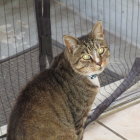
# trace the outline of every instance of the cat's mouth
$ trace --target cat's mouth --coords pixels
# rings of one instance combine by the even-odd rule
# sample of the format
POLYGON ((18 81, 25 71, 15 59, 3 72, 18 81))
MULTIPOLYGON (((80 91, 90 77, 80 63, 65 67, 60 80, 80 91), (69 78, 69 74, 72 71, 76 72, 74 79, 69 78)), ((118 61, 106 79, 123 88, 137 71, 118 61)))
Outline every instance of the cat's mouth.
POLYGON ((95 71, 87 73, 87 76, 93 75, 97 75, 101 74, 104 70, 106 68, 102 67, 101 66, 100 70, 95 71))
POLYGON ((96 67, 95 67, 93 72, 100 74, 100 73, 104 71, 105 67, 101 65, 102 66, 96 65, 96 67))

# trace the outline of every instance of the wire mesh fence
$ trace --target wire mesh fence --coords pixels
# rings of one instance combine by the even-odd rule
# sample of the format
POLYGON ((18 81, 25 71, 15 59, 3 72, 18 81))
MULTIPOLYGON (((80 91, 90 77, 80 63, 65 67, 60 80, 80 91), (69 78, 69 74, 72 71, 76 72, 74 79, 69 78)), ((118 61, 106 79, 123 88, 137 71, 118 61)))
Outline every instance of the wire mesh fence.
MULTIPOLYGON (((117 1, 115 0, 81 0, 77 1, 73 0, 52 0, 51 3, 51 18, 52 34, 52 38, 63 44, 63 35, 67 34, 78 37, 90 32, 94 23, 98 20, 103 21, 105 33, 105 36, 110 47, 111 54, 110 63, 108 67, 100 76, 100 82, 102 87, 100 92, 97 96, 93 108, 94 109, 106 98, 111 95, 116 88, 120 85, 123 80, 128 74, 136 57, 139 57, 140 53, 139 30, 139 12, 140 14, 139 7, 139 0, 130 0, 132 1, 126 0, 122 1, 122 0, 117 1)), ((134 99, 139 98, 139 82, 125 93, 114 102, 113 101, 112 107, 117 106, 124 103, 129 102, 134 99)))
MULTIPOLYGON (((39 71, 38 50, 38 43, 36 25, 35 15, 34 12, 33 1, 27 1, 3 0, 0 3, 0 56, 0 126, 2 126, 6 125, 13 105, 16 98, 20 89, 22 88, 29 79, 39 71)), ((0 129, 1 134, 2 133, 3 129, 0 129)))
MULTIPOLYGON (((44 0, 1 0, 0 5, 0 74, 0 126, 3 126, 7 124, 8 118, 16 98, 19 92, 24 86, 39 70, 40 63, 42 62, 41 55, 46 55, 43 59, 46 63, 45 68, 53 57, 59 54, 64 49, 63 40, 63 35, 67 34, 72 36, 79 37, 90 32, 94 23, 98 20, 102 20, 103 22, 105 32, 105 36, 110 48, 111 54, 110 63, 108 67, 99 77, 101 85, 100 93, 97 96, 92 108, 93 110, 109 96, 110 96, 128 74, 136 57, 140 57, 140 33, 139 22, 140 24, 139 16, 140 12, 139 8, 140 4, 140 0, 50 0, 50 18, 45 17, 48 10, 44 5, 46 5, 44 0), (45 31, 39 31, 47 26, 48 20, 50 20, 51 31, 48 35, 45 31), (41 50, 43 40, 47 38, 51 39, 51 43, 48 45, 45 41, 46 46, 45 50, 41 50), (36 18, 35 10, 37 14, 40 11, 40 19, 36 18), (41 4, 35 6, 35 2, 37 2, 41 4), (39 25, 42 21, 46 24, 39 25), (38 35, 42 35, 43 32, 43 37, 38 35), (37 21, 41 22, 38 24, 37 21)), ((112 108, 139 98, 140 96, 139 81, 133 87, 124 93, 114 102, 110 108, 112 108)), ((4 131, 0 129, 1 134, 4 131)))

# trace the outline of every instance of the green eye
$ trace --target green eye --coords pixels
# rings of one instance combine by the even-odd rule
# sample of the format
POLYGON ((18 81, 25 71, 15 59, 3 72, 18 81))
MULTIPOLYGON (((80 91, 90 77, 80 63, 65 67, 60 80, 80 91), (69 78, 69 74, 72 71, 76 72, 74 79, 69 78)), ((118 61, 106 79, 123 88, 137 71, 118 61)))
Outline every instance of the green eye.
POLYGON ((104 52, 104 48, 99 48, 98 51, 99 54, 103 54, 104 52))
POLYGON ((91 58, 91 56, 87 54, 85 54, 84 56, 83 54, 83 59, 86 60, 92 59, 91 58))

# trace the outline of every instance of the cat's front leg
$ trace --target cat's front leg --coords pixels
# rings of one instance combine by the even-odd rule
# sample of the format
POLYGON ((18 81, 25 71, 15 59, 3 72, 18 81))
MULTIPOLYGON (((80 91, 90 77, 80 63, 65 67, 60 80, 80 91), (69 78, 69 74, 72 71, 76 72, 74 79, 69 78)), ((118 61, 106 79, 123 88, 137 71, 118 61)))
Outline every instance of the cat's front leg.
POLYGON ((80 128, 77 133, 78 137, 78 140, 83 140, 83 138, 84 128, 80 128))

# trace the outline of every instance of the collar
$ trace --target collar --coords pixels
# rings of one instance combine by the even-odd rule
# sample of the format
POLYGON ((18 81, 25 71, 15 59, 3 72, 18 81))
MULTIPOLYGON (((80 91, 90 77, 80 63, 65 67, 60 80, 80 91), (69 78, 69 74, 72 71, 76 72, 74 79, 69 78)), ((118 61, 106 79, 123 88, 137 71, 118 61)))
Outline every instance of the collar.
POLYGON ((96 78, 97 76, 97 74, 92 75, 88 76, 92 79, 96 78))

